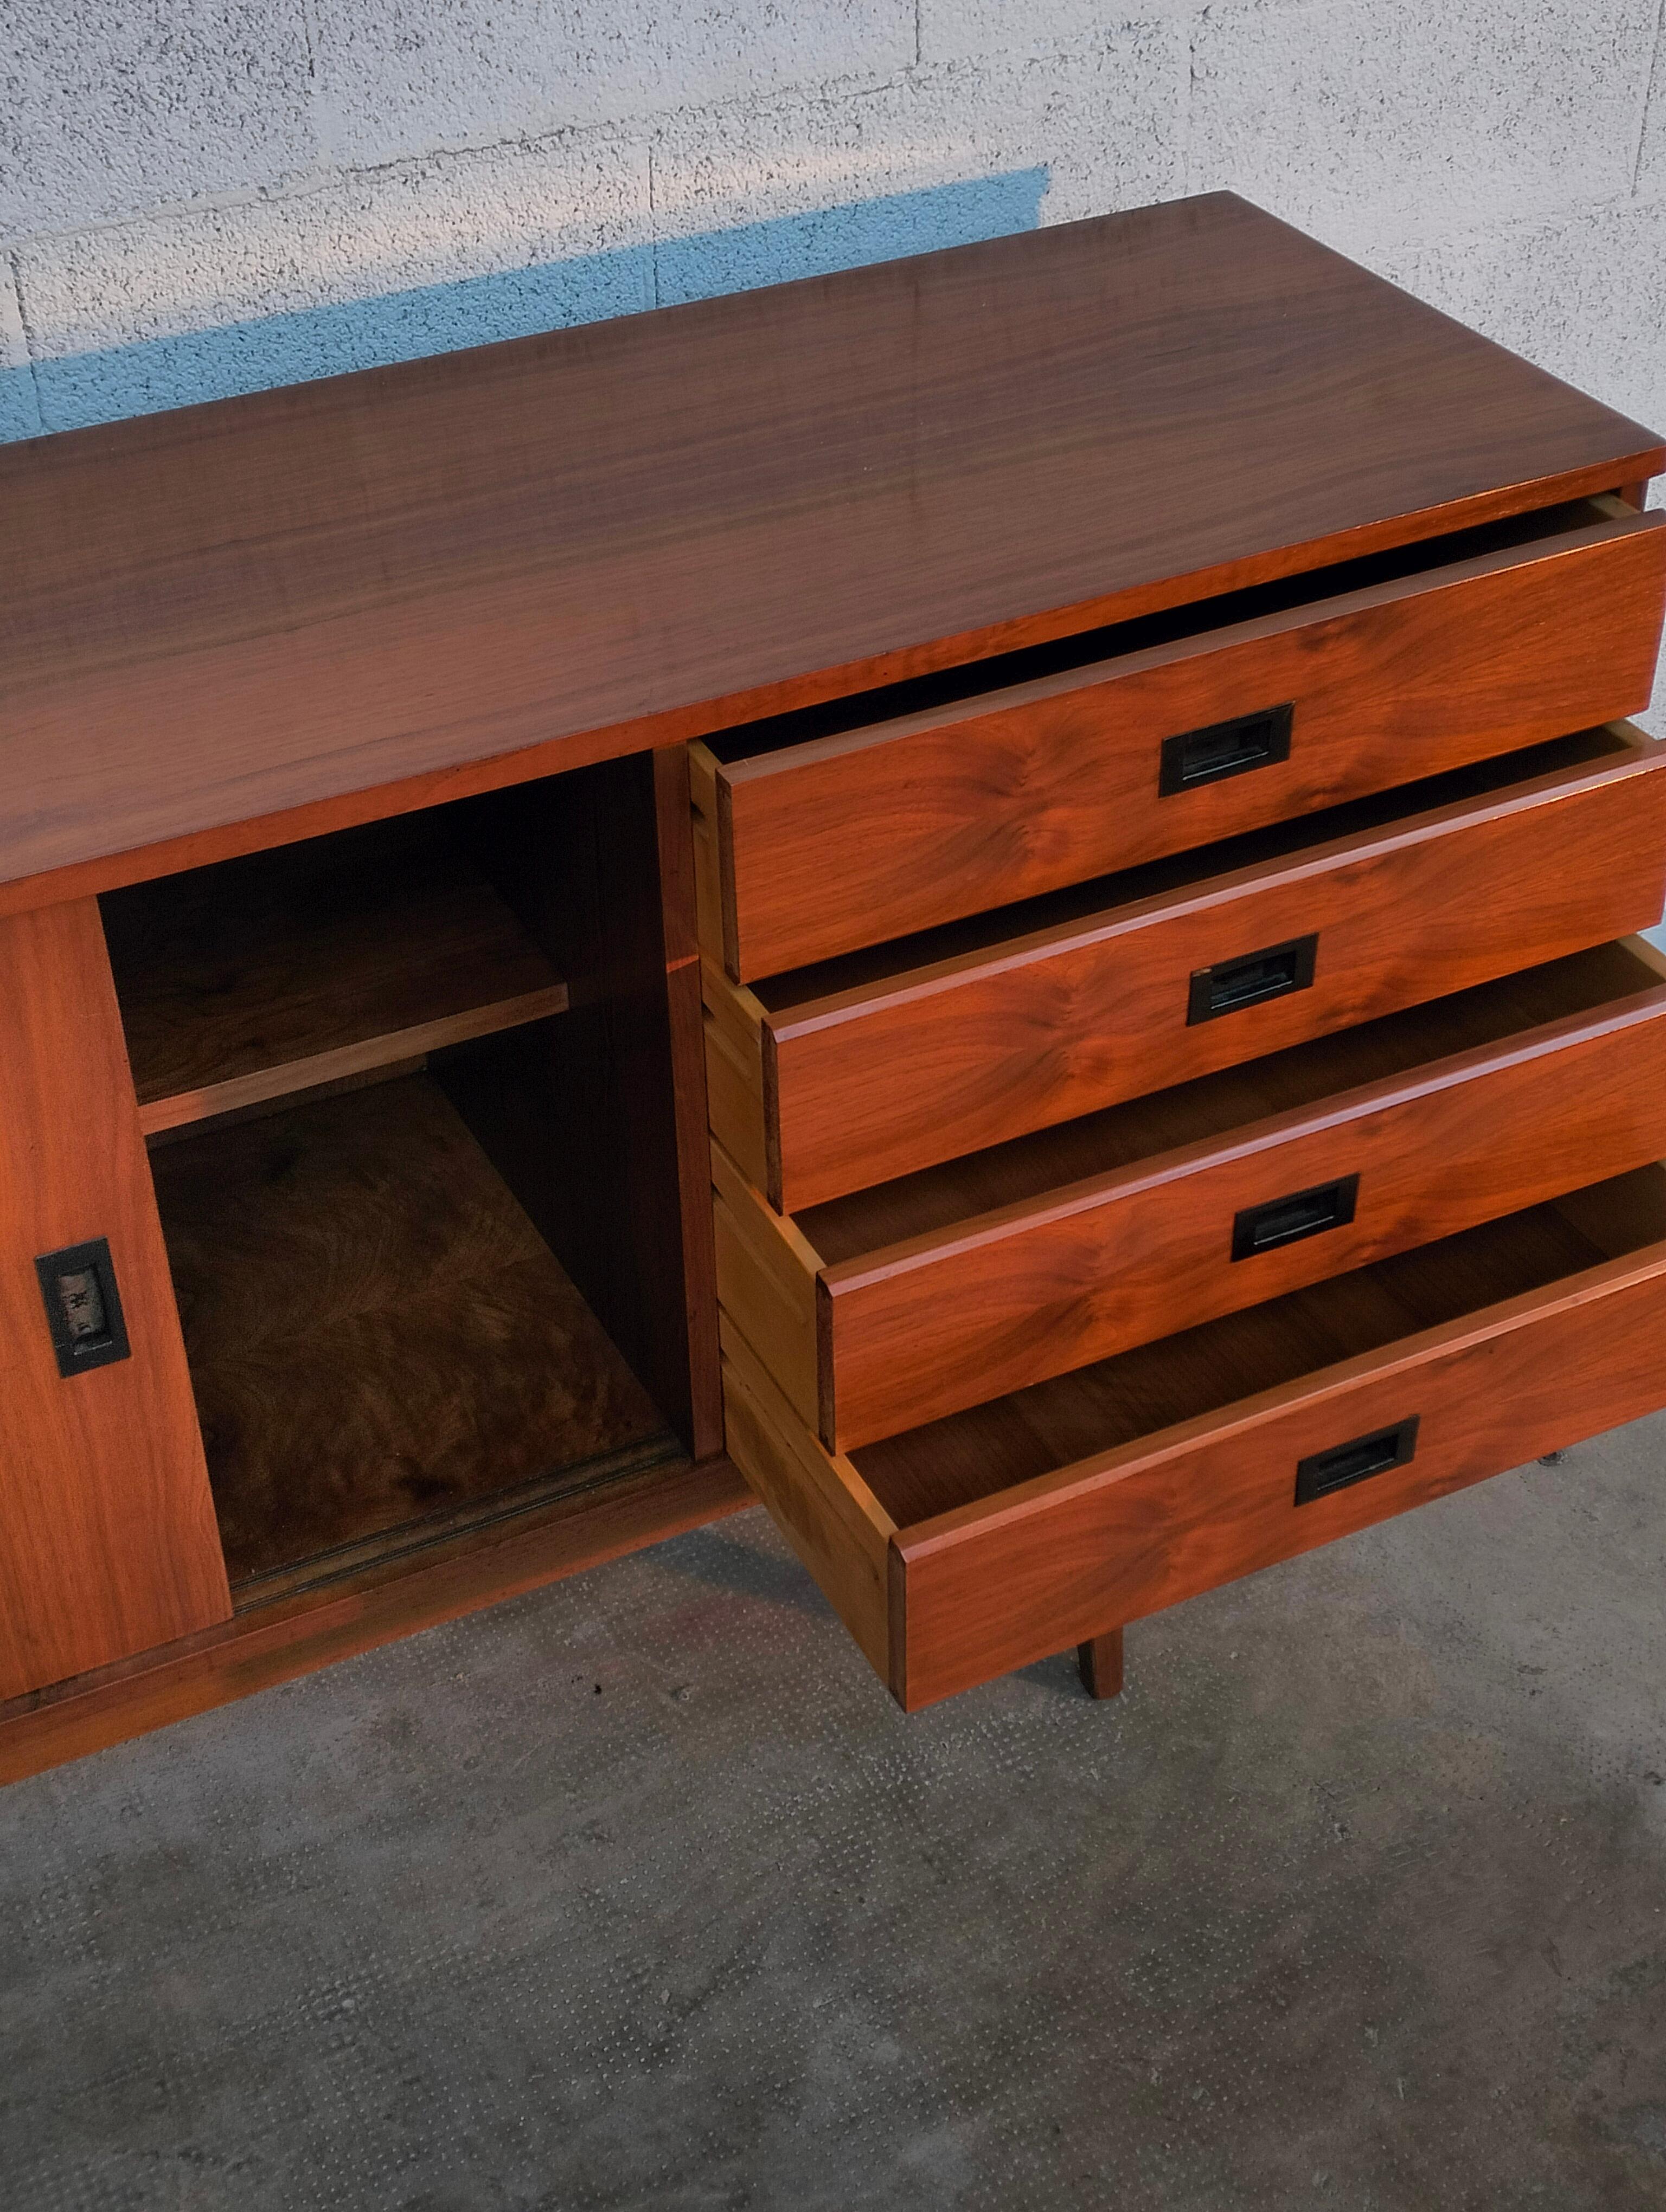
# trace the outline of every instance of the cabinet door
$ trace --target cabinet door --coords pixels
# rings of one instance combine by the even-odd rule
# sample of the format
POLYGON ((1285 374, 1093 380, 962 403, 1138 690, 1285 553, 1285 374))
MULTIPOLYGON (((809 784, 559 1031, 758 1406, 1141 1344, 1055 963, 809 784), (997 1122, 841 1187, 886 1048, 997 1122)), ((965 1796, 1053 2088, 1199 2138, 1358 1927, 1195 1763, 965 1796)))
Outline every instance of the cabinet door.
MULTIPOLYGON (((98 910, 89 899, 0 920, 0 1698, 14 1697, 228 1619, 231 1607, 192 1389, 98 910), (64 1376, 38 1259, 104 1240, 123 1326, 102 1353, 64 1376)), ((59 1329, 76 1357, 54 1279, 59 1329)))

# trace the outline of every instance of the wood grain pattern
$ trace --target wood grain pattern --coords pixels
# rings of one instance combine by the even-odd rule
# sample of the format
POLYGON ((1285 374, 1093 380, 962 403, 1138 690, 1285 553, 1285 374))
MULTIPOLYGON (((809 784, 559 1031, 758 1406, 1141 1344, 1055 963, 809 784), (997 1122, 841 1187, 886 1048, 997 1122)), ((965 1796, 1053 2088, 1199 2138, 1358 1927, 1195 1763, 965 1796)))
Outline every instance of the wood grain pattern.
POLYGON ((672 1271, 660 1256, 672 1296, 680 1296, 686 1343, 688 1446, 697 1460, 721 1449, 723 1424, 714 1219, 709 1201, 709 1123, 687 750, 672 746, 653 756, 655 851, 660 884, 660 952, 665 963, 666 1088, 670 1091, 680 1266, 672 1271))
POLYGON ((1499 761, 1170 864, 1166 888, 1129 897, 1140 884, 1117 878, 757 988, 766 1007, 765 1054, 774 1073, 779 1182, 767 1195, 791 1212, 1090 1111, 1645 927, 1658 920, 1666 888, 1666 790, 1661 749, 1627 726, 1499 761), (1195 1026, 1187 1024, 1189 979, 1195 970, 1315 931, 1319 938, 1312 986, 1195 1026), (1231 865, 1264 839, 1282 844, 1276 857, 1231 865), (1472 795, 1430 805, 1456 787, 1472 795), (1374 824, 1337 836, 1338 822, 1374 824))
MULTIPOLYGON (((1666 1169, 1656 1164, 1612 1185, 1613 1196, 1534 1208, 1134 1350, 848 1455, 828 1453, 775 1391, 769 1455, 754 1482, 837 1610, 848 1605, 853 1558, 889 1525, 885 1674, 907 1710, 1102 1633, 1107 1614, 1127 1621, 1649 1410, 1658 1391, 1657 1336, 1666 1305, 1666 1169), (1423 1425, 1411 1463, 1296 1507, 1296 1463, 1417 1413, 1423 1425)), ((771 1389, 753 1357, 747 1388, 771 1389)))
POLYGON ((1572 1021, 1599 1024, 1666 980, 1666 957, 1640 936, 1580 951, 1169 1088, 841 1198, 791 1218, 793 1226, 827 1264, 836 1265, 952 1231, 976 1216, 1023 1212, 1067 1189, 1181 1150, 1238 1138, 1249 1126, 1318 1109, 1363 1087, 1407 1077, 1442 1060, 1525 1041, 1531 1034, 1572 1021))
POLYGON ((721 1321, 727 1450, 878 1673, 886 1674, 891 1644, 889 1582, 893 1524, 845 1461, 832 1462, 795 1416, 767 1370, 727 1313, 721 1321))
POLYGON ((721 957, 726 935, 733 933, 733 917, 725 917, 724 901, 728 882, 719 854, 717 778, 720 765, 705 746, 695 743, 686 748, 689 767, 698 941, 708 957, 721 957))
POLYGON ((5 880, 112 862, 21 894, 32 902, 224 856, 257 817, 270 842, 300 835, 299 817, 394 785, 453 797, 745 719, 1653 474, 1666 462, 1660 440, 1229 195, 1217 196, 9 447, 0 452, 0 664, 10 801, 0 854, 5 880))
POLYGON ((192 1398, 96 906, 89 900, 0 921, 0 1340, 6 1351, 0 1409, 0 1695, 10 1698, 225 1620, 231 1607, 192 1398), (58 1374, 33 1262, 36 1256, 99 1237, 107 1238, 131 1343, 131 1357, 66 1379, 58 1374))
POLYGON ((668 1437, 665 1420, 432 1079, 417 1076, 178 1143, 152 1160, 228 1566, 234 1583, 356 1541, 668 1437))
MULTIPOLYGON (((1092 1455, 992 1501, 901 1532, 897 1544, 906 1598, 906 1642, 891 1655, 893 1687, 909 1711, 1042 1656, 1114 1613, 1131 1620, 1651 1411, 1659 1401, 1659 1334, 1666 1311, 1666 1242, 1656 1241, 1612 1261, 1586 1247, 1592 1264, 1494 1304, 1136 1442, 1092 1455), (1415 1414, 1421 1419, 1414 1461, 1298 1508, 1292 1501, 1299 1459, 1415 1414)), ((1438 1268, 1444 1248, 1414 1258, 1438 1268)))
POLYGON ((721 879, 706 898, 707 948, 736 980, 768 975, 1442 770, 1646 708, 1666 600, 1666 515, 1626 515, 1611 501, 1609 514, 1539 540, 1140 649, 1085 666, 976 698, 729 762, 703 759, 718 833, 706 843, 721 879), (1190 790, 1159 794, 1159 755, 1165 738, 1284 703, 1294 709, 1289 758, 1190 790))
POLYGON ((774 1075, 772 1054, 766 1059, 764 1009, 748 989, 733 986, 702 957, 702 982, 708 1100, 711 1133, 754 1184, 761 1188, 780 1186, 779 1163, 772 1156, 774 1075))
POLYGON ((817 1288, 822 1258, 789 1219, 776 1214, 715 1140, 711 1162, 720 1304, 757 1352, 772 1378, 806 1423, 819 1428, 823 1382, 818 1327, 817 1288))
POLYGON ((799 1416, 830 1448, 849 1449, 1297 1285, 1557 1194, 1585 1175, 1623 1173, 1666 1146, 1666 959, 1635 938, 1496 981, 786 1218, 775 1212, 718 1145, 713 1148, 721 1297, 799 1416), (1351 1172, 1364 1175, 1353 1223, 1237 1264, 1228 1257, 1238 1209, 1351 1172))
POLYGON ((1666 988, 1638 969, 1632 994, 1170 1149, 820 1270, 821 1436, 847 1450, 1149 1340, 1557 1196, 1572 1186, 1632 1170, 1666 1152, 1666 988), (1352 1220, 1241 1260, 1231 1257, 1237 1213, 1351 1176, 1359 1177, 1352 1220))
POLYGON ((356 1074, 565 1010, 567 989, 492 888, 448 837, 445 817, 421 817, 378 825, 107 894, 101 907, 143 1129, 149 1134, 356 1074))
POLYGON ((508 1521, 292 1601, 238 1614, 221 1626, 0 1706, 0 1784, 14 1781, 575 1573, 756 1504, 752 1494, 733 1465, 722 1458, 666 1468, 508 1521))
MULTIPOLYGON (((913 1526, 994 1498, 1075 1462, 1249 1397, 1526 1291, 1545 1287, 1610 1254, 1558 1204, 1465 1232, 1436 1248, 1423 1248, 1147 1345, 860 1449, 855 1456, 899 1526, 913 1526)), ((1631 1244, 1655 1240, 1628 1231, 1631 1244)))

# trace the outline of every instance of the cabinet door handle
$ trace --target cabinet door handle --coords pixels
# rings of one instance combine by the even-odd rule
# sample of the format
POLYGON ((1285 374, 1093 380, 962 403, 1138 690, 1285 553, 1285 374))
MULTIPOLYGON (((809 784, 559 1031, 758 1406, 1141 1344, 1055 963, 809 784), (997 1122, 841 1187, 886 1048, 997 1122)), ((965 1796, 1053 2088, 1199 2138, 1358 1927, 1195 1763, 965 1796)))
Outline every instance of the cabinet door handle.
POLYGON ((101 1238, 37 1257, 35 1264, 60 1376, 68 1377, 129 1357, 131 1349, 108 1243, 101 1238))
POLYGON ((1357 1173, 1238 1211, 1234 1218, 1231 1257, 1233 1262, 1298 1242, 1354 1219, 1359 1178, 1357 1173))
POLYGON ((1173 795, 1289 758, 1293 717, 1293 702, 1284 703, 1172 736, 1161 742, 1159 762, 1158 796, 1173 795))
POLYGON ((1189 981, 1187 1025, 1192 1025, 1312 986, 1316 957, 1317 933, 1314 933, 1192 972, 1189 981))
POLYGON ((1367 1433, 1298 1461, 1294 1502, 1298 1506, 1383 1472, 1409 1464, 1415 1454, 1420 1416, 1413 1415, 1396 1425, 1367 1433))

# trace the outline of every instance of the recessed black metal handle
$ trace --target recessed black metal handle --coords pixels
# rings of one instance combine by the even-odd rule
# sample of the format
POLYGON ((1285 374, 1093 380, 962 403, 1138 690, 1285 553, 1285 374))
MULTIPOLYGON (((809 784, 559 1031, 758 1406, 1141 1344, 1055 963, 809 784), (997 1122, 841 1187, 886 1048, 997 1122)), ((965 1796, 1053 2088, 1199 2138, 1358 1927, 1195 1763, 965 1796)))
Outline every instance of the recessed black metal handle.
POLYGON ((1377 1474, 1410 1463, 1415 1454, 1420 1417, 1414 1414, 1395 1425, 1375 1431, 1298 1461, 1294 1501, 1298 1506, 1377 1474))
POLYGON ((1297 1242, 1354 1220, 1359 1178, 1357 1173, 1238 1211, 1234 1218, 1231 1257, 1236 1261, 1297 1242))
POLYGON ((1315 933, 1193 972, 1189 980, 1187 1024, 1192 1025, 1310 987, 1314 980, 1318 935, 1315 933))
POLYGON ((37 1257, 35 1263, 60 1376, 68 1377, 129 1357, 131 1350, 107 1240, 101 1238, 37 1257))
POLYGON ((1163 741, 1160 750, 1158 795, 1172 795, 1289 758, 1294 702, 1285 703, 1175 735, 1163 741))

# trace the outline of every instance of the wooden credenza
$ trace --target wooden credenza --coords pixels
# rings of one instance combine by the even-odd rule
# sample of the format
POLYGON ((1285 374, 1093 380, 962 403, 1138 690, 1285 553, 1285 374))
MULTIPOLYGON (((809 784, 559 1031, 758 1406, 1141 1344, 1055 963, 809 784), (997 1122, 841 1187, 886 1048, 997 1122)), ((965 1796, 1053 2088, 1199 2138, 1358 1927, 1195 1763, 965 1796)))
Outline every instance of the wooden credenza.
POLYGON ((1232 198, 1224 195, 0 450, 0 1775, 26 1772, 763 1498, 897 1698, 911 1709, 1074 1644, 1099 1694, 1119 1683, 1122 1627, 1150 1612, 1666 1403, 1666 965, 1641 939, 1666 898, 1666 750, 1641 732, 1666 604, 1666 518, 1641 511, 1662 441, 1232 198))

